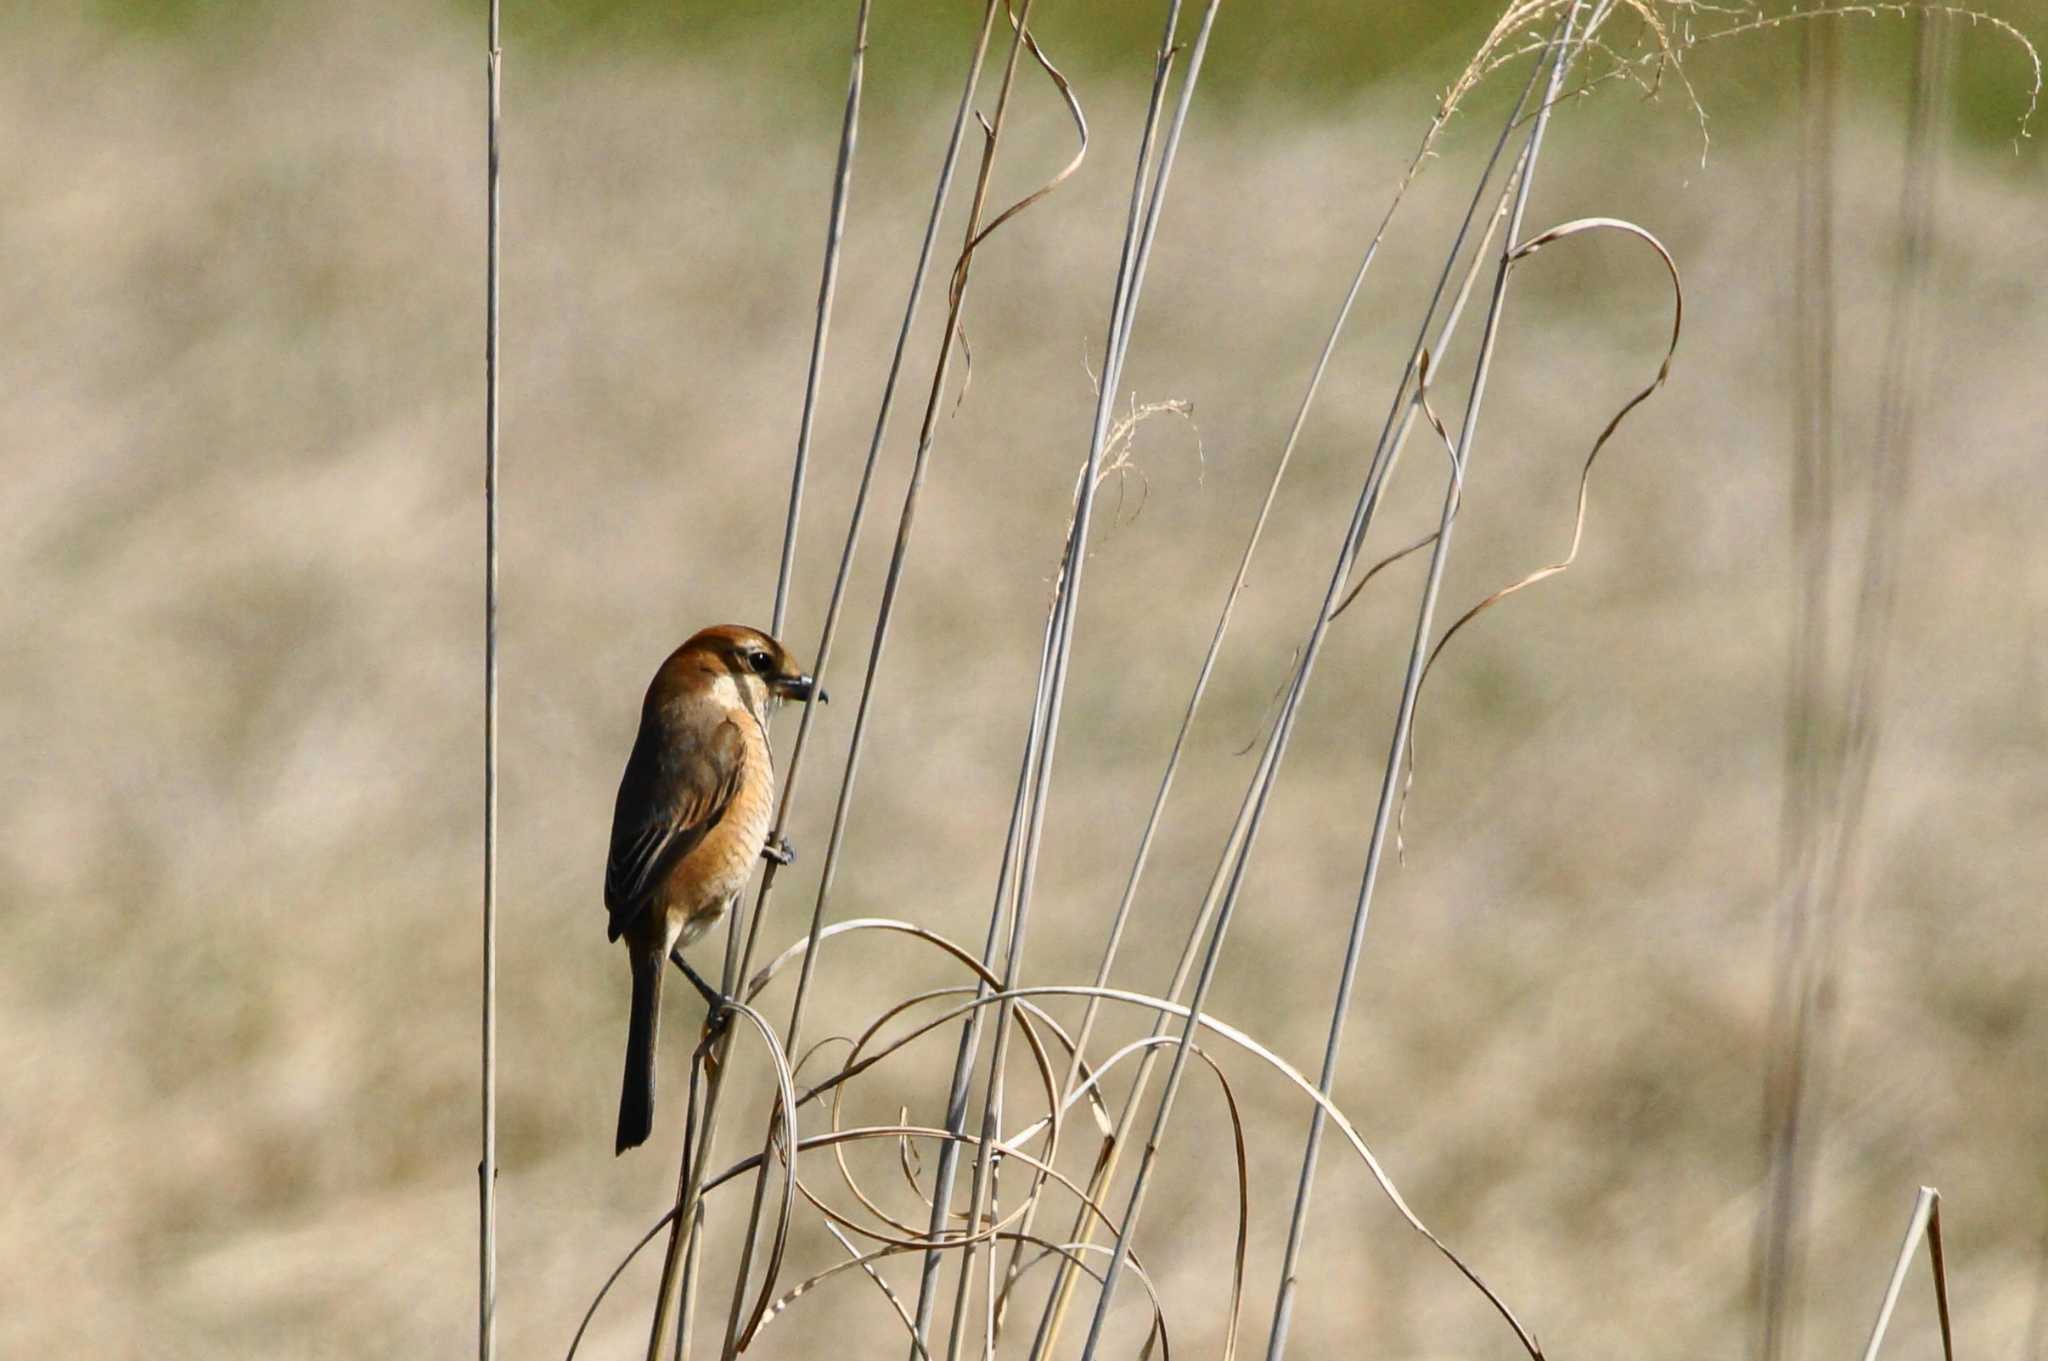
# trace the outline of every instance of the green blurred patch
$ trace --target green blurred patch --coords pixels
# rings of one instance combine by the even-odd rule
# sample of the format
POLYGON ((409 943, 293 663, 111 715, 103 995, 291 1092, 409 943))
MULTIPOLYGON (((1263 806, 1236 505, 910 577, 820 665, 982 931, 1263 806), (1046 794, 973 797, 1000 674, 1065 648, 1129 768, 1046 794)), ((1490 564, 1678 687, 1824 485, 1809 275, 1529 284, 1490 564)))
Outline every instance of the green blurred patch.
MULTIPOLYGON (((1216 24, 1204 78, 1211 100, 1227 109, 1327 107, 1392 76, 1448 83, 1502 8, 1497 0, 1271 0, 1263 5, 1226 4, 1216 24)), ((716 0, 503 0, 504 43, 514 59, 612 59, 630 52, 657 58, 686 55, 757 67, 780 99, 796 110, 839 100, 857 0, 765 0, 741 5, 716 0)), ((1155 0, 1097 0, 1086 5, 1046 3, 1036 9, 1034 29, 1048 53, 1073 77, 1147 79, 1166 10, 1155 0)), ((982 10, 973 0, 877 0, 871 11, 870 71, 907 72, 949 85, 974 39, 982 10)), ((2020 129, 2034 75, 2027 53, 2005 32, 1952 15, 1959 26, 1958 127, 1973 142, 2010 145, 2020 129)), ((1713 89, 1709 113, 1730 130, 1781 112, 1797 82, 1797 31, 1794 25, 1705 45, 1692 57, 1729 78, 1737 90, 1713 89)), ((222 43, 272 23, 294 7, 294 0, 92 0, 93 13, 118 28, 158 38, 222 43)), ((1844 16, 1844 71, 1850 85, 1883 98, 1888 87, 1903 101, 1911 65, 1911 25, 1895 15, 1844 16)), ((483 25, 487 0, 445 0, 436 10, 449 25, 483 25)), ((2040 15, 2010 0, 1987 0, 1982 11, 2029 31, 2040 15)), ((1184 40, 1191 35, 1203 6, 1192 0, 1181 11, 1184 40)), ((1000 62, 1003 23, 999 16, 995 60, 1000 62)))
MULTIPOLYGON (((1207 79, 1234 92, 1322 97, 1367 85, 1409 65, 1442 42, 1469 49, 1499 7, 1491 0, 1407 0, 1361 7, 1351 0, 1281 0, 1266 7, 1225 6, 1215 27, 1207 79)), ((505 0, 505 29, 530 46, 559 51, 619 45, 671 48, 728 57, 751 54, 776 66, 797 84, 816 76, 834 98, 842 81, 845 43, 858 8, 851 0, 769 0, 747 5, 678 0, 505 0)), ((1154 0, 1106 0, 1082 6, 1047 2, 1034 12, 1034 30, 1054 61, 1078 71, 1120 69, 1142 79, 1162 31, 1165 9, 1154 0)), ((871 8, 872 59, 931 68, 948 79, 979 28, 982 9, 970 0, 884 0, 871 8)), ((1202 6, 1188 2, 1182 10, 1182 37, 1191 37, 1202 6)), ((995 44, 1002 44, 1005 25, 999 15, 995 44)), ((451 8, 480 13, 480 5, 468 4, 451 8)))
POLYGON ((132 32, 163 37, 191 37, 203 33, 217 34, 224 30, 245 29, 255 23, 267 23, 280 7, 279 0, 90 0, 90 11, 100 19, 132 32))

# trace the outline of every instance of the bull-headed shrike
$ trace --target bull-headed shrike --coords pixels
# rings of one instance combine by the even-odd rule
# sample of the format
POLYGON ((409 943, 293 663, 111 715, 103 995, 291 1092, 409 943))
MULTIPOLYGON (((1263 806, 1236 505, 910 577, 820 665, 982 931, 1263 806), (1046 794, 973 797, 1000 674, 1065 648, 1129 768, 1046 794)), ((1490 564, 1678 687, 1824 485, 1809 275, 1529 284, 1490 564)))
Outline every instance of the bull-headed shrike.
MULTIPOLYGON (((617 1153, 645 1142, 652 1128, 661 986, 668 959, 711 929, 745 887, 757 856, 790 863, 788 843, 768 843, 775 812, 775 778, 766 730, 766 718, 784 699, 826 698, 777 640, 753 628, 724 624, 698 632, 667 658, 647 689, 637 736, 617 794, 605 883, 610 939, 626 939, 632 977, 630 1024, 616 1137, 617 1153)), ((675 959, 718 1017, 725 1001, 676 954, 675 959)))

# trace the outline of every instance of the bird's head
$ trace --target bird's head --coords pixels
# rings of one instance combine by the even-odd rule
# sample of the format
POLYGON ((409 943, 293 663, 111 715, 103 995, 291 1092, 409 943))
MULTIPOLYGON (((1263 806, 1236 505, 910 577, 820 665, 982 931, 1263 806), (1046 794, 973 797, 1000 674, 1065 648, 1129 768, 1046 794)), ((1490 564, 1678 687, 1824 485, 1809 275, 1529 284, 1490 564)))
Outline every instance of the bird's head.
POLYGON ((707 683, 716 685, 729 679, 742 703, 758 714, 767 713, 772 706, 784 699, 825 701, 827 697, 778 640, 755 628, 728 624, 705 629, 692 636, 675 655, 707 683))

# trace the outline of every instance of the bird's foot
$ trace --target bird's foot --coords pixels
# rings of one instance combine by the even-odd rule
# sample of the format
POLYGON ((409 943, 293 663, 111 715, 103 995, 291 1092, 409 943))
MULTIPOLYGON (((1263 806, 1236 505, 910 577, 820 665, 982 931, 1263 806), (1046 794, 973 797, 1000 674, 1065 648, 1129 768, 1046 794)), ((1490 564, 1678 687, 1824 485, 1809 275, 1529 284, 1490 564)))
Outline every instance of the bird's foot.
POLYGON ((784 867, 792 865, 796 858, 795 850, 786 837, 774 836, 764 843, 761 853, 762 858, 784 867))
POLYGON ((706 1077, 714 1081, 718 1079, 722 1065, 721 1056, 725 1046, 720 1041, 729 1033, 732 1014, 730 1009, 707 1011, 695 1053, 702 1061, 706 1077))
POLYGON ((731 999, 705 980, 685 959, 679 949, 671 949, 670 958, 704 999, 707 1009, 705 1035, 708 1040, 722 1032, 729 1023, 731 1011, 731 999))

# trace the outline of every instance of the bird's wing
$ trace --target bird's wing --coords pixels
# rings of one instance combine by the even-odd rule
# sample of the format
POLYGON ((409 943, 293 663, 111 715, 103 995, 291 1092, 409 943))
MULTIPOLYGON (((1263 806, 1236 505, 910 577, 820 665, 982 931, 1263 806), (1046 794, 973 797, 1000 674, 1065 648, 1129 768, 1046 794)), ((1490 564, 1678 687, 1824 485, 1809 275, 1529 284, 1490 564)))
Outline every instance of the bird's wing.
POLYGON ((609 934, 613 940, 644 910, 668 869, 690 852, 721 819, 740 784, 746 757, 741 732, 732 719, 723 719, 700 738, 687 731, 667 731, 652 720, 644 722, 622 778, 616 805, 605 882, 605 900, 610 915, 609 934))

